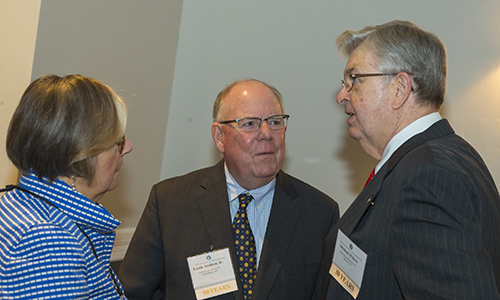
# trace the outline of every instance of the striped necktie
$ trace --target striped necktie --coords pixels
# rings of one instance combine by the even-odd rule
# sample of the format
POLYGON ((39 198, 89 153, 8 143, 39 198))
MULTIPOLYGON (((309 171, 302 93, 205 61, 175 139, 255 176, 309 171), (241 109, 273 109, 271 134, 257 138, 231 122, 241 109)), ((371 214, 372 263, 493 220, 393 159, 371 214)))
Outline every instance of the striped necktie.
POLYGON ((247 206, 253 198, 249 193, 238 195, 239 203, 239 208, 233 220, 233 228, 235 239, 236 252, 238 256, 240 277, 242 282, 244 299, 250 300, 252 297, 252 291, 256 276, 256 249, 254 237, 248 221, 246 208, 247 206))

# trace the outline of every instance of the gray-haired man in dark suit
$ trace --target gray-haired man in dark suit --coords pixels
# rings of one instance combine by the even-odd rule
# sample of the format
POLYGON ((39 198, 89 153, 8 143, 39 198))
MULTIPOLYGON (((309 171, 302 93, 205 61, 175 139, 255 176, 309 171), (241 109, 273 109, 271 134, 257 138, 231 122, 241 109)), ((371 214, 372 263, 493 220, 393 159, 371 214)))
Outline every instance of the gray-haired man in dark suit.
POLYGON ((323 299, 335 300, 352 299, 364 300, 425 299, 500 299, 500 199, 495 183, 479 154, 465 141, 455 134, 447 120, 441 118, 438 110, 444 100, 446 83, 446 49, 439 38, 409 22, 395 21, 366 29, 359 31, 346 31, 337 40, 340 53, 348 57, 344 73, 343 86, 337 97, 337 102, 345 107, 350 136, 360 142, 362 148, 370 155, 380 161, 376 167, 374 176, 328 235, 325 250, 323 299))

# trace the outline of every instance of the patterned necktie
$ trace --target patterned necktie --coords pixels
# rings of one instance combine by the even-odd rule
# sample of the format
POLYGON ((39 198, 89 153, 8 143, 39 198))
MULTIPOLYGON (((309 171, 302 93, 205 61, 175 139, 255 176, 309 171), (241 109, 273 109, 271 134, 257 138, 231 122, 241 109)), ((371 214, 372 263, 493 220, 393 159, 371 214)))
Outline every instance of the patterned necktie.
POLYGON ((375 174, 375 169, 373 169, 370 174, 363 188, 365 188, 374 176, 375 174))
POLYGON ((239 203, 239 208, 235 216, 233 223, 233 228, 235 239, 236 251, 239 262, 239 270, 243 288, 244 299, 250 300, 252 297, 252 291, 256 276, 256 249, 254 237, 248 221, 246 208, 247 206, 253 198, 249 193, 238 195, 239 203))

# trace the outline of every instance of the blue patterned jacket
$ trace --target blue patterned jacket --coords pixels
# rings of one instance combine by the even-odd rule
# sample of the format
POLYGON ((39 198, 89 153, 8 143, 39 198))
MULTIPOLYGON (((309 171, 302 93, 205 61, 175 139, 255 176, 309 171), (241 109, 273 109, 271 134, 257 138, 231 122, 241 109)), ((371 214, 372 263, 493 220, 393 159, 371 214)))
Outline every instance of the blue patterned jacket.
POLYGON ((120 223, 102 206, 93 202, 60 180, 50 185, 46 180, 41 181, 33 174, 20 178, 19 187, 30 192, 14 189, 6 193, 0 200, 0 299, 119 299, 123 289, 118 279, 110 267, 110 257, 115 237, 115 230, 120 223))

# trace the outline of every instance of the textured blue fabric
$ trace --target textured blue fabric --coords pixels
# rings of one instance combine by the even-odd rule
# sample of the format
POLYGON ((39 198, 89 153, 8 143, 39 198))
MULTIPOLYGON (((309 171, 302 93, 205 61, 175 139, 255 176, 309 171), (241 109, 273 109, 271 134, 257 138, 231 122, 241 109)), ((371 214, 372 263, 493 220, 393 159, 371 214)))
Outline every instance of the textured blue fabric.
POLYGON ((122 289, 119 280, 110 268, 110 257, 115 237, 115 230, 120 222, 101 206, 96 204, 61 181, 50 184, 41 181, 32 174, 21 178, 19 186, 36 194, 54 204, 57 208, 45 202, 40 198, 17 189, 11 190, 0 199, 0 299, 120 299, 111 276, 115 278, 118 289, 122 289), (95 257, 90 243, 81 230, 85 231, 91 241, 99 259, 95 257))

